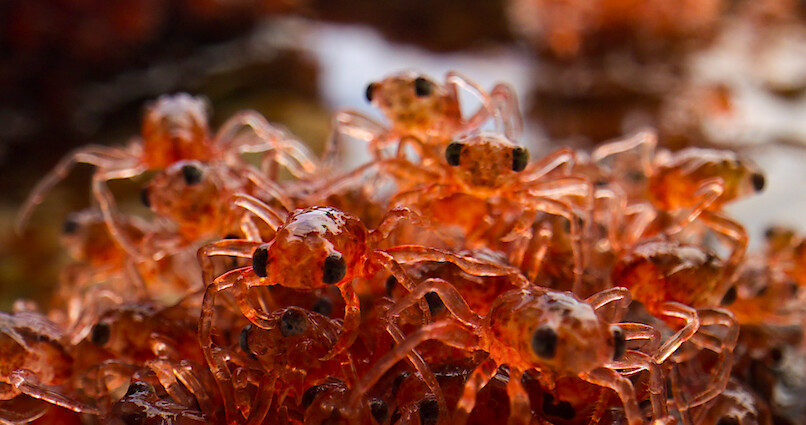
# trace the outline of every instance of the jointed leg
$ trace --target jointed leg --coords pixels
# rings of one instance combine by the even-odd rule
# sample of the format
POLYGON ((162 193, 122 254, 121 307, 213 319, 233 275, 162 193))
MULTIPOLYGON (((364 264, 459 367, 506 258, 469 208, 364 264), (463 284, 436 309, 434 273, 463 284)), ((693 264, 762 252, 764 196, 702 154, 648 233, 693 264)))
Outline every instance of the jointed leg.
POLYGON ((407 264, 431 261, 440 262, 448 262, 457 266, 467 273, 478 276, 509 276, 513 278, 513 282, 518 286, 524 287, 528 286, 528 282, 517 268, 475 258, 456 254, 429 247, 413 245, 402 245, 387 249, 384 251, 400 264, 407 264))
POLYGON ((686 403, 685 408, 692 408, 706 403, 718 395, 724 390, 728 383, 733 364, 733 350, 737 342, 739 331, 739 326, 732 313, 726 310, 716 308, 698 310, 701 323, 700 332, 692 336, 692 342, 718 354, 719 358, 714 369, 710 375, 709 384, 704 391, 692 397, 689 397, 690 401, 686 403), (727 330, 721 338, 708 333, 704 327, 714 325, 723 327, 727 330))
MULTIPOLYGON (((448 417, 448 412, 447 403, 443 393, 435 375, 428 365, 415 348, 407 357, 437 401, 440 417, 448 417)), ((406 340, 405 336, 395 324, 388 320, 386 329, 396 344, 400 345, 406 340)))
POLYGON ((389 141, 387 137, 389 130, 382 125, 367 116, 355 111, 343 111, 336 114, 333 120, 333 127, 331 135, 326 144, 322 162, 325 167, 332 168, 338 163, 341 146, 340 136, 344 135, 367 142, 376 159, 382 158, 381 151, 389 141))
POLYGON ((108 180, 126 178, 132 177, 141 174, 146 171, 145 164, 141 166, 123 170, 105 171, 99 170, 93 175, 92 184, 92 188, 93 194, 98 203, 110 235, 123 250, 132 257, 135 261, 140 262, 150 260, 136 248, 134 243, 119 224, 118 212, 115 203, 114 198, 106 183, 108 180))
POLYGON ((645 340, 647 341, 641 349, 650 352, 655 352, 660 344, 660 332, 651 326, 637 323, 618 323, 618 325, 624 332, 626 341, 641 340, 645 340))
POLYGON ((400 361, 407 357, 420 344, 428 340, 437 340, 448 345, 472 351, 478 342, 474 335, 458 323, 451 321, 440 321, 424 326, 407 337, 404 342, 396 346, 377 361, 373 367, 367 372, 353 389, 348 403, 349 411, 358 412, 358 404, 363 397, 381 377, 400 361))
POLYGON ((455 425, 465 425, 476 403, 476 397, 479 391, 486 386, 495 375, 498 369, 498 363, 489 358, 477 366, 469 376, 464 385, 462 394, 457 403, 452 422, 455 425))
POLYGON ((224 405, 227 423, 236 423, 238 411, 233 392, 232 384, 232 377, 226 362, 229 356, 222 348, 214 347, 212 339, 212 324, 215 305, 215 298, 218 292, 231 288, 234 280, 232 277, 250 270, 249 266, 226 273, 208 285, 202 303, 199 324, 199 341, 206 361, 214 378, 220 389, 224 405))
POLYGON ((600 310, 609 304, 614 303, 613 317, 609 318, 609 322, 619 322, 627 311, 632 300, 631 292, 627 288, 621 287, 615 287, 597 293, 586 299, 585 302, 591 305, 597 313, 601 314, 600 310))
POLYGON ((202 269, 202 275, 204 286, 210 285, 213 281, 214 266, 210 257, 217 256, 231 256, 243 258, 252 258, 254 252, 256 248, 263 244, 263 242, 238 239, 225 239, 202 246, 197 252, 197 259, 202 269))
POLYGON ((58 392, 50 390, 39 385, 37 378, 32 372, 25 370, 17 370, 12 372, 8 378, 10 383, 19 391, 27 396, 45 401, 51 404, 55 405, 80 413, 86 413, 96 415, 100 413, 96 407, 90 406, 68 397, 58 392))
POLYGON ((111 148, 102 146, 90 145, 73 151, 63 158, 33 189, 20 210, 15 225, 17 233, 21 232, 35 207, 41 203, 46 195, 56 184, 67 176, 74 165, 81 163, 91 164, 101 169, 114 170, 137 168, 134 164, 139 160, 129 152, 119 148, 111 148))
POLYGON ((624 412, 629 425, 643 425, 642 415, 638 405, 634 388, 631 382, 626 378, 617 373, 616 371, 608 368, 598 368, 580 375, 580 378, 587 382, 614 390, 621 400, 624 406, 624 412))
POLYGON ((434 292, 439 296, 445 306, 452 314, 456 319, 470 327, 479 327, 483 319, 471 310, 454 286, 442 279, 436 278, 431 278, 419 284, 404 298, 398 301, 391 307, 387 313, 389 321, 393 323, 395 318, 400 315, 403 311, 419 302, 429 293, 434 292))
POLYGON ((748 243, 748 237, 745 228, 739 223, 721 214, 706 210, 701 213, 700 218, 711 228, 726 238, 731 248, 729 256, 724 267, 722 286, 716 291, 723 294, 735 281, 746 252, 748 243))
POLYGON ((664 302, 661 306, 659 313, 665 316, 676 317, 685 320, 686 324, 660 347, 653 357, 658 364, 661 364, 679 348, 684 342, 689 340, 697 331, 700 325, 699 317, 696 311, 690 307, 676 302, 664 302))
POLYGON ((523 373, 516 367, 510 367, 509 380, 507 384, 507 392, 510 404, 510 415, 508 421, 508 425, 527 425, 531 423, 532 414, 529 396, 523 387, 521 382, 523 373))
POLYGON ((263 221, 271 228, 276 231, 285 221, 285 212, 278 211, 258 199, 246 194, 236 194, 233 198, 234 205, 245 209, 253 213, 263 221))
POLYGON ((510 140, 515 141, 519 139, 523 132, 523 120, 516 94, 510 86, 505 84, 496 84, 490 93, 491 102, 494 108, 498 113, 503 127, 501 131, 510 140))
POLYGON ((628 137, 624 140, 605 144, 594 150, 590 158, 601 167, 607 168, 606 161, 612 161, 612 156, 617 155, 624 154, 630 151, 636 152, 639 157, 644 174, 648 176, 652 174, 653 170, 653 158, 657 142, 657 133, 653 130, 642 130, 628 137))

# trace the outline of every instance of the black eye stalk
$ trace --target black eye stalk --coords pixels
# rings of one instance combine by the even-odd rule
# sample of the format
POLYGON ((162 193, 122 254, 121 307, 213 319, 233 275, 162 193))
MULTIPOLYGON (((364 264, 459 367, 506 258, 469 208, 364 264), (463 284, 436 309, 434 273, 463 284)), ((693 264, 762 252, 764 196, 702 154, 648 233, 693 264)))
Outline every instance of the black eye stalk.
POLYGON ((327 284, 335 284, 341 281, 346 276, 346 264, 341 253, 334 253, 329 255, 325 258, 323 270, 323 282, 327 284))
POLYGON ((765 178, 763 174, 758 173, 754 173, 751 178, 754 188, 757 192, 761 192, 764 189, 765 185, 765 178))
POLYGON ((422 77, 418 77, 414 82, 415 94, 419 97, 425 97, 431 95, 434 89, 434 84, 430 81, 422 77))
POLYGON ((186 184, 189 186, 195 185, 201 182, 203 174, 202 170, 194 165, 188 164, 183 166, 181 170, 186 184))
POLYGON ((262 244, 256 248, 253 254, 252 259, 252 267, 255 274, 259 277, 263 278, 267 277, 268 249, 268 244, 262 244))
POLYGON ((90 341, 95 345, 101 347, 105 345, 109 340, 111 335, 111 331, 110 326, 106 323, 101 322, 93 326, 90 337, 90 341))
POLYGON ((135 381, 130 384, 125 395, 126 396, 131 396, 135 394, 142 393, 148 393, 152 394, 156 392, 155 388, 150 384, 146 382, 142 381, 135 381))
POLYGON ((280 322, 280 328, 281 334, 285 337, 300 335, 308 329, 308 322, 306 314, 298 308, 290 308, 282 316, 280 322))
POLYGON ((520 172, 524 170, 528 164, 529 160, 529 155, 528 151, 524 148, 520 147, 513 148, 512 157, 512 170, 516 172, 520 172))
POLYGON ((76 233, 79 228, 79 224, 74 218, 70 217, 63 222, 62 229, 62 233, 66 235, 70 235, 76 233))
POLYGON ((376 83, 371 83, 367 86, 365 94, 367 101, 371 103, 373 98, 373 93, 376 87, 376 83))
POLYGON ((146 187, 143 187, 140 193, 140 200, 143 205, 148 208, 150 208, 151 204, 149 196, 149 189, 146 185, 146 187))
POLYGON ((445 156, 447 163, 451 166, 458 166, 460 162, 461 152, 464 146, 461 142, 452 142, 447 146, 445 156))
POLYGON ((540 358, 551 359, 556 355, 557 343, 558 338, 556 332, 551 328, 544 326, 539 328, 533 333, 532 340, 532 349, 540 358))

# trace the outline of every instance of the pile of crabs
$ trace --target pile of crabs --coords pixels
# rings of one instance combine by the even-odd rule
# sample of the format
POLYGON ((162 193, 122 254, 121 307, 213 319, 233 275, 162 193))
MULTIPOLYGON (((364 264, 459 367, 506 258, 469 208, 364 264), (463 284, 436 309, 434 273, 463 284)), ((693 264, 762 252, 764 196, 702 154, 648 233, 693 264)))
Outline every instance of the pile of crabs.
POLYGON ((630 424, 738 425, 805 422, 802 287, 806 282, 804 239, 783 228, 771 228, 764 251, 750 255, 745 228, 722 210, 724 205, 763 190, 765 177, 752 163, 731 151, 694 148, 671 152, 658 147, 654 131, 641 131, 586 152, 563 148, 536 159, 519 143, 523 127, 514 92, 503 83, 487 90, 458 74, 449 72, 442 84, 415 73, 401 73, 368 85, 366 98, 386 116, 385 125, 352 110, 335 115, 333 135, 322 157, 317 157, 291 135, 253 111, 239 112, 213 133, 205 100, 185 94, 161 97, 146 107, 141 135, 124 147, 87 146, 69 155, 35 188, 20 214, 21 227, 47 193, 77 162, 95 165, 91 188, 96 206, 66 217, 62 243, 74 259, 63 270, 58 294, 62 306, 46 313, 25 302, 2 316, 0 423, 221 424, 630 424), (140 197, 150 216, 124 212, 108 181, 148 176, 140 197), (343 148, 348 140, 370 153, 367 163, 346 168, 343 148), (480 106, 471 115, 462 111, 459 94, 475 96, 480 106))

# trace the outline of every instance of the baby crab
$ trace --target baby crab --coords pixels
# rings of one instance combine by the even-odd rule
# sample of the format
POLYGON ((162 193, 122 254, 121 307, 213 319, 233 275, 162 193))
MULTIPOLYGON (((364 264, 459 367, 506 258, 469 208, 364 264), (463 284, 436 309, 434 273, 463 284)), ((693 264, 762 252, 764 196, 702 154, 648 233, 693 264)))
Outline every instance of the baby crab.
MULTIPOLYGON (((60 342, 62 335, 53 323, 36 313, 20 313, 12 314, 0 313, 0 351, 3 355, 0 364, 0 400, 11 400, 23 395, 75 411, 93 414, 98 414, 97 409, 77 401, 58 391, 60 385, 66 387, 72 372, 73 361, 60 342)), ((7 413, 4 408, 0 414, 0 422, 17 423, 24 423, 35 419, 43 413, 40 406, 33 404, 28 411, 7 411, 12 417, 3 417, 7 413)))
MULTIPOLYGON (((46 193, 78 163, 87 163, 97 167, 93 180, 92 191, 110 225, 110 231, 116 240, 125 241, 111 223, 114 219, 114 210, 111 204, 112 196, 106 184, 108 180, 132 178, 148 171, 161 170, 181 160, 195 160, 205 162, 223 162, 234 168, 245 168, 245 163, 239 158, 240 154, 248 152, 268 152, 266 158, 287 166, 292 173, 298 176, 307 176, 316 169, 315 163, 301 144, 267 122, 264 118, 254 111, 242 111, 231 118, 212 136, 208 125, 209 105, 203 98, 181 93, 174 95, 165 95, 146 107, 142 128, 142 138, 134 140, 124 147, 109 147, 90 145, 72 152, 58 163, 56 167, 39 182, 23 205, 17 220, 17 229, 21 230, 36 205, 42 202, 46 193)), ((138 252, 123 242, 122 247, 131 254, 138 252)))
POLYGON ((503 364, 509 367, 508 391, 510 407, 509 424, 528 424, 532 416, 528 395, 521 385, 523 373, 536 368, 545 387, 552 388, 556 376, 576 376, 590 383, 612 389, 622 401, 627 422, 631 425, 641 425, 643 420, 632 383, 616 369, 649 370, 652 376, 650 391, 654 417, 658 419, 666 416, 663 380, 660 370, 648 355, 627 349, 626 340, 645 338, 646 328, 614 325, 604 320, 601 310, 609 305, 623 312, 629 303, 629 293, 621 287, 599 293, 583 302, 570 293, 553 291, 537 287, 507 291, 494 301, 487 316, 479 316, 469 308, 457 290, 445 281, 433 280, 421 284, 389 312, 391 319, 430 292, 437 293, 454 318, 431 323, 414 332, 377 362, 374 368, 365 374, 354 391, 350 406, 356 406, 360 395, 365 393, 380 377, 418 345, 428 340, 437 340, 447 345, 469 351, 480 350, 488 354, 487 359, 477 366, 467 379, 453 419, 456 424, 465 423, 474 407, 477 393, 492 379, 503 364))
MULTIPOLYGON (((765 178, 752 162, 732 151, 695 148, 689 148, 674 153, 656 150, 657 136, 653 131, 642 131, 622 141, 607 144, 597 149, 592 155, 592 159, 602 166, 602 170, 619 170, 625 156, 637 155, 642 168, 625 174, 632 180, 623 182, 626 187, 638 185, 644 189, 652 205, 633 204, 629 208, 631 213, 642 218, 626 232, 627 244, 635 243, 643 235, 651 231, 652 220, 657 218, 658 212, 683 212, 682 216, 673 219, 673 224, 662 229, 665 234, 674 234, 697 218, 719 234, 724 235, 732 247, 728 265, 730 277, 735 272, 746 250, 748 240, 745 228, 720 212, 725 204, 762 191, 765 185, 765 178)), ((613 178, 618 182, 621 177, 614 174, 613 178)))
POLYGON ((523 129, 516 96, 509 86, 498 83, 489 94, 475 83, 455 72, 448 72, 444 86, 416 72, 406 72, 390 76, 380 81, 369 84, 366 90, 366 98, 386 116, 391 125, 387 128, 364 115, 354 111, 344 111, 336 114, 334 134, 330 141, 326 156, 331 163, 334 155, 338 153, 338 137, 343 134, 368 142, 375 157, 380 159, 382 149, 397 143, 398 155, 402 154, 404 143, 412 143, 423 159, 438 158, 443 148, 455 135, 480 128, 489 117, 493 115, 498 130, 506 133, 510 138, 517 138, 523 129), (459 94, 460 88, 468 91, 481 102, 481 107, 468 118, 462 116, 459 94))
POLYGON ((587 209, 591 198, 592 186, 585 177, 568 175, 575 156, 569 149, 561 149, 547 156, 539 162, 530 164, 528 151, 500 135, 486 132, 476 132, 457 139, 444 149, 444 157, 439 168, 420 167, 402 160, 388 160, 383 165, 388 172, 395 175, 399 181, 421 181, 427 184, 396 194, 391 205, 409 207, 444 228, 448 225, 460 228, 466 248, 485 247, 509 251, 511 264, 520 265, 525 262, 524 255, 533 236, 532 227, 539 212, 562 217, 569 223, 569 232, 572 243, 576 277, 581 274, 582 257, 580 212, 575 205, 587 209), (508 249, 498 244, 515 241, 508 249))
POLYGON ((357 218, 331 207, 313 207, 294 211, 283 221, 279 220, 280 214, 253 198, 241 196, 237 199, 250 204, 251 210, 275 230, 275 237, 267 243, 244 240, 224 240, 202 247, 198 254, 207 286, 199 322, 199 338, 208 363, 212 368, 225 369, 214 355, 211 337, 213 311, 216 293, 232 288, 241 311, 255 326, 269 330, 275 322, 270 315, 255 305, 258 293, 249 289, 274 285, 305 291, 332 286, 338 287, 346 303, 343 329, 337 341, 325 358, 332 358, 347 349, 355 340, 361 320, 358 296, 353 287, 353 280, 372 277, 382 269, 386 269, 410 292, 415 286, 400 264, 428 261, 452 262, 469 273, 482 276, 499 275, 519 275, 516 269, 482 261, 423 246, 399 246, 384 250, 374 248, 386 237, 397 220, 408 216, 407 210, 392 210, 374 231, 369 232, 357 218), (210 282, 212 271, 209 257, 221 255, 252 258, 252 266, 239 268, 226 273, 210 282))
MULTIPOLYGON (((719 355, 719 363, 712 371, 712 378, 700 393, 690 396, 686 401, 678 401, 678 408, 682 410, 702 404, 719 394, 727 383, 733 359, 732 355, 738 336, 738 325, 732 313, 717 307, 725 300, 730 283, 726 274, 729 270, 716 255, 701 247, 683 244, 672 240, 656 239, 642 242, 623 254, 617 261, 612 270, 611 277, 613 284, 629 288, 634 298, 642 303, 649 313, 658 316, 685 320, 684 326, 665 342, 653 356, 658 363, 663 363, 676 352, 684 342, 688 341, 719 355), (709 331, 707 327, 722 328, 715 332, 709 331)), ((675 399, 681 390, 675 387, 675 399)))

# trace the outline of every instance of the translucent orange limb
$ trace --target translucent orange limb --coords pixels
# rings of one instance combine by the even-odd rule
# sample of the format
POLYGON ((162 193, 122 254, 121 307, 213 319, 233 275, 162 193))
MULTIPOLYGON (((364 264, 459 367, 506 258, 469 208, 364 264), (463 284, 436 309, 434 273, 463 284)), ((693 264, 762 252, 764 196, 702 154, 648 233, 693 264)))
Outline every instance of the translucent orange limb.
POLYGON ((660 344, 660 332, 650 325, 626 322, 628 323, 620 323, 616 324, 624 331, 625 341, 645 340, 646 341, 641 348, 645 351, 650 352, 655 352, 658 348, 660 344))
POLYGON ((197 252, 197 258, 202 270, 202 279, 205 287, 213 282, 214 265, 210 257, 217 256, 230 256, 242 258, 252 258, 254 252, 256 248, 264 243, 240 239, 225 239, 202 246, 197 252))
POLYGON ((381 220, 374 230, 369 233, 370 245, 375 246, 389 237, 389 234, 398 226, 400 222, 407 221, 413 224, 423 224, 423 218, 418 214, 406 207, 397 207, 388 211, 381 220))
POLYGON ((515 285, 522 287, 527 287, 529 283, 517 268, 474 258, 460 255, 430 247, 414 245, 402 245, 383 250, 388 254, 396 261, 401 264, 410 264, 431 261, 452 263, 467 273, 478 276, 507 276, 512 278, 515 285))
POLYGON ((420 344, 428 340, 437 340, 447 345, 471 351, 477 347, 478 341, 476 336, 461 325, 453 321, 446 320, 426 325, 408 336, 403 343, 396 346, 379 359, 372 368, 368 370, 352 390, 348 403, 350 413, 356 415, 359 411, 359 404, 363 397, 381 377, 399 362, 404 359, 420 344))
POLYGON ((525 183, 529 183, 541 181, 547 175, 557 170, 560 170, 560 174, 564 176, 570 175, 577 160, 576 155, 576 151, 570 148, 560 148, 543 157, 538 161, 533 162, 527 166, 527 168, 521 176, 520 181, 525 183))
POLYGON ((233 204, 249 211, 254 214, 273 230, 276 231, 285 221, 286 211, 277 211, 277 210, 254 197, 246 194, 239 193, 233 196, 233 204))
POLYGON ((38 399, 32 398, 25 396, 13 398, 9 400, 4 400, 0 401, 0 424, 5 425, 16 425, 29 423, 43 416, 52 406, 49 404, 38 399))
POLYGON ((314 157, 302 143, 292 138, 284 131, 272 125, 261 115, 254 111, 242 111, 227 120, 219 129, 214 139, 217 144, 239 153, 247 153, 270 152, 270 158, 274 161, 287 168, 292 175, 299 178, 309 177, 315 173, 318 168, 314 157), (251 129, 248 134, 242 132, 247 129, 251 129))
POLYGON ((279 185, 257 173, 249 167, 245 167, 238 170, 238 173, 246 176, 249 181, 260 191, 265 192, 259 196, 267 195, 270 199, 278 201, 286 212, 290 211, 294 209, 294 202, 288 197, 283 189, 279 185))
POLYGON ((258 388, 258 391, 255 397, 255 405, 250 410, 249 416, 246 421, 246 425, 257 425, 262 424, 272 404, 277 374, 272 372, 262 378, 258 388))
POLYGON ((118 211, 113 196, 106 183, 108 180, 130 178, 141 174, 148 170, 145 164, 136 167, 109 171, 100 169, 94 173, 92 181, 92 188, 93 194, 100 207, 103 217, 105 223, 113 240, 130 256, 137 262, 147 261, 149 260, 139 249, 135 247, 135 242, 131 240, 119 223, 118 211))
POLYGON ((202 412, 211 417, 215 415, 215 407, 209 393, 193 371, 191 366, 185 359, 173 367, 173 372, 176 377, 190 392, 196 400, 202 412))
MULTIPOLYGON (((437 401, 440 417, 448 417, 448 407, 443 393, 435 375, 428 365, 415 348, 407 357, 412 364, 419 375, 437 401)), ((396 344, 402 344, 406 338, 402 332, 391 320, 387 320, 387 324, 386 329, 396 344)))
POLYGON ((158 359, 146 362, 145 366, 151 369, 156 375, 160 383, 170 397, 176 402, 184 406, 193 406, 194 403, 192 395, 176 378, 173 372, 173 365, 166 360, 158 359))
POLYGON ((719 358, 709 380, 709 384, 704 391, 694 396, 678 407, 682 409, 688 409, 705 404, 720 394, 726 387, 728 383, 733 364, 733 350, 738 339, 739 331, 738 323, 732 313, 724 309, 715 308, 711 309, 702 309, 698 310, 701 323, 700 333, 696 334, 692 337, 692 342, 718 354, 719 358), (714 325, 724 328, 720 337, 715 336, 706 331, 704 327, 714 325))
POLYGON ((529 198, 524 199, 525 212, 520 216, 513 229, 509 234, 501 238, 502 241, 514 240, 528 228, 532 225, 537 211, 541 211, 549 214, 560 216, 568 220, 570 229, 569 233, 572 245, 572 252, 574 260, 574 280, 572 292, 580 293, 581 280, 584 266, 582 262, 582 229, 580 229, 580 222, 582 221, 569 205, 561 201, 539 197, 529 198))
POLYGON ((510 405, 510 414, 508 420, 508 425, 527 425, 531 423, 532 415, 530 401, 528 394, 521 384, 523 373, 519 368, 510 365, 509 378, 506 387, 510 405))
POLYGON ((121 148, 113 148, 95 145, 89 145, 70 152, 47 174, 39 181, 23 204, 17 217, 15 225, 16 230, 19 234, 25 226, 33 211, 44 199, 47 194, 57 183, 65 178, 76 164, 83 163, 93 165, 99 168, 112 170, 137 168, 140 163, 139 155, 135 152, 121 148))
POLYGON ((724 181, 719 177, 704 180, 693 196, 694 202, 689 212, 681 218, 677 219, 674 225, 666 229, 663 233, 670 234, 677 234, 697 218, 713 204, 723 193, 725 189, 724 181))
POLYGON ((597 293, 587 298, 585 302, 591 305, 598 314, 603 314, 600 310, 609 305, 612 305, 612 316, 607 320, 610 322, 618 322, 622 320, 628 309, 632 301, 632 296, 629 290, 623 287, 614 287, 597 293))
POLYGON ((502 124, 501 132, 510 140, 518 140, 523 132, 524 124, 516 93, 510 85, 498 83, 494 86, 489 95, 494 109, 498 111, 501 118, 502 124))
POLYGON ((662 418, 668 416, 666 389, 664 374, 660 366, 649 355, 633 350, 627 350, 623 358, 612 365, 618 368, 633 368, 637 370, 645 370, 649 372, 648 390, 654 419, 662 418))
POLYGON ((624 407, 624 411, 628 425, 643 425, 642 414, 638 405, 634 388, 630 380, 620 375, 614 370, 607 368, 598 368, 588 372, 584 373, 579 376, 584 381, 603 387, 612 389, 620 398, 624 407))
MULTIPOLYGON (((461 132, 471 131, 480 128, 485 121, 493 114, 500 115, 501 111, 493 107, 492 100, 489 94, 479 85, 458 72, 451 71, 446 74, 446 87, 449 91, 452 98, 458 105, 460 101, 459 94, 460 89, 465 91, 477 99, 481 104, 480 108, 467 119, 459 130, 461 132)), ((496 128, 500 130, 503 120, 500 116, 496 116, 496 128)))
POLYGON ((100 414, 99 410, 95 407, 80 402, 64 395, 59 392, 46 388, 40 385, 36 376, 33 372, 22 369, 12 371, 8 378, 8 382, 23 394, 33 398, 39 399, 75 412, 96 415, 100 414))
POLYGON ((319 360, 325 361, 332 359, 341 354, 351 346, 358 336, 358 330, 361 323, 360 302, 357 294, 349 282, 338 286, 341 294, 346 303, 344 319, 341 332, 338 339, 327 355, 319 360))
POLYGON ((738 276, 738 272, 744 259, 748 243, 748 236, 744 227, 739 223, 732 219, 727 217, 720 213, 705 210, 701 213, 700 218, 708 226, 726 238, 730 247, 730 254, 724 266, 722 283, 715 293, 720 295, 725 293, 729 287, 733 285, 738 276))
POLYGON ((665 362, 683 343, 687 341, 696 333, 700 326, 699 317, 696 310, 683 304, 675 302, 665 302, 661 304, 659 314, 670 317, 676 317, 682 319, 686 322, 684 326, 667 340, 660 347, 653 357, 658 364, 665 362))
POLYGON ((445 306, 457 320, 470 327, 479 326, 482 322, 482 317, 472 311, 456 288, 448 282, 439 278, 429 278, 419 284, 402 299, 398 301, 388 310, 387 315, 390 322, 394 323, 394 318, 398 316, 408 308, 418 303, 418 301, 424 299, 427 294, 432 292, 437 294, 445 306))
POLYGON ((325 167, 330 168, 334 167, 339 161, 339 156, 341 148, 341 136, 346 136, 367 142, 371 151, 376 159, 382 159, 382 149, 386 147, 393 141, 389 136, 390 130, 381 124, 361 113, 356 111, 349 110, 339 112, 334 116, 332 126, 331 137, 327 140, 322 161, 325 167))
POLYGON ((232 377, 226 363, 228 356, 226 350, 213 346, 212 335, 212 324, 215 305, 215 298, 217 293, 231 288, 238 276, 252 271, 251 267, 243 267, 224 274, 208 285, 202 303, 199 324, 199 341, 206 361, 215 380, 219 387, 224 405, 226 419, 228 424, 238 423, 238 410, 231 385, 232 377))
POLYGON ((612 160, 612 156, 626 153, 632 151, 638 153, 643 171, 646 176, 652 175, 653 171, 654 154, 656 149, 658 136, 656 131, 651 129, 644 129, 620 141, 606 143, 594 150, 591 155, 591 158, 598 166, 607 168, 606 164, 608 160, 612 160))
POLYGON ((497 372, 499 365, 493 359, 489 358, 476 367, 468 377, 463 388, 462 394, 457 403, 452 419, 452 425, 465 425, 476 404, 476 397, 479 391, 487 385, 497 372))

